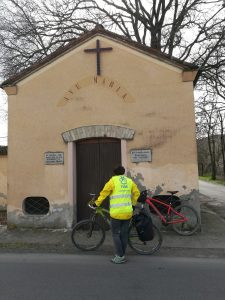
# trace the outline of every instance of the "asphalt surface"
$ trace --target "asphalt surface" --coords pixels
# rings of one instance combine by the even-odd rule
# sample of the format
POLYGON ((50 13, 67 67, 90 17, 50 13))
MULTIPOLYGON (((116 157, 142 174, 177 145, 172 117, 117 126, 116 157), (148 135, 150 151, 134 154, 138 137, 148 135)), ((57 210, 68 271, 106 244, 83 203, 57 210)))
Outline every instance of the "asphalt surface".
MULTIPOLYGON (((225 204, 218 200, 218 205, 216 205, 216 198, 210 198, 200 194, 201 212, 201 227, 198 232, 191 236, 181 236, 176 233, 169 227, 161 227, 160 229, 163 235, 163 242, 159 251, 152 255, 157 256, 193 257, 225 258, 225 204)), ((110 233, 108 233, 104 244, 97 250, 91 252, 82 252, 75 248, 70 238, 71 230, 67 229, 60 230, 58 229, 9 229, 5 226, 0 226, 0 252, 9 252, 50 253, 79 254, 83 255, 94 254, 98 255, 105 254, 113 254, 114 250, 110 233)), ((131 249, 127 249, 127 255, 133 255, 136 253, 131 249)))
POLYGON ((132 255, 128 257, 128 263, 121 265, 115 265, 110 262, 111 255, 96 256, 96 255, 53 254, 15 253, 1 253, 0 258, 0 266, 1 287, 0 300, 7 300, 80 300, 160 300, 164 299, 169 300, 224 300, 225 290, 224 280, 225 260, 223 259, 172 257, 163 257, 132 255))
POLYGON ((208 196, 204 198, 204 202, 208 208, 209 208, 215 212, 224 219, 225 219, 225 186, 217 184, 214 184, 203 181, 199 181, 199 189, 201 193, 201 194, 206 195, 208 196))

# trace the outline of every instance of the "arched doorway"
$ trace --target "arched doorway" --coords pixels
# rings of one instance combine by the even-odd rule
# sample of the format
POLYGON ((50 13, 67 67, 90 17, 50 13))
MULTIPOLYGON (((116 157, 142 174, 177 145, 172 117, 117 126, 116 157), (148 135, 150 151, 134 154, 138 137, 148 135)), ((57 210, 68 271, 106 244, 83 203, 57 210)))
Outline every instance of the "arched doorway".
MULTIPOLYGON (((113 169, 115 165, 121 163, 121 143, 120 139, 112 138, 93 138, 77 141, 76 146, 76 166, 77 174, 76 178, 77 194, 77 221, 84 219, 89 217, 90 211, 87 206, 87 203, 90 199, 89 193, 94 193, 99 194, 104 185, 110 178, 113 174, 113 169)), ((107 206, 108 201, 105 201, 104 206, 107 206)))

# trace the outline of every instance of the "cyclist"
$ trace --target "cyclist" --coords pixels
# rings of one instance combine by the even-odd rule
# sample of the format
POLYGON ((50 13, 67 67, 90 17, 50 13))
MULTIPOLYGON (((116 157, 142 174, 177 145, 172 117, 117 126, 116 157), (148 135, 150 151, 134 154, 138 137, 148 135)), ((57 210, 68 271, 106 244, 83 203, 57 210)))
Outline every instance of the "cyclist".
POLYGON ((109 196, 110 206, 111 227, 113 240, 116 252, 116 255, 110 260, 114 263, 119 264, 126 262, 125 255, 127 245, 128 241, 128 233, 130 220, 133 214, 133 206, 135 206, 137 202, 140 192, 135 183, 131 179, 124 175, 125 173, 125 168, 119 164, 113 171, 115 175, 106 183, 99 196, 95 203, 96 206, 100 206, 107 196, 109 196))

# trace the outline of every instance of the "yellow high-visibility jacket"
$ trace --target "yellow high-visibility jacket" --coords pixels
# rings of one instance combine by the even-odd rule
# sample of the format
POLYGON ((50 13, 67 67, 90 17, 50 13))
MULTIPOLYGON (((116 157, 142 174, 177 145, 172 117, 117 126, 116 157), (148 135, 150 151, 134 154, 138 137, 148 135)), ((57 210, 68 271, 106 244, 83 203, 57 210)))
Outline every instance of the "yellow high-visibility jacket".
POLYGON ((105 185, 98 198, 95 202, 96 206, 100 206, 104 199, 109 195, 110 203, 110 216, 115 219, 119 219, 124 220, 131 219, 133 212, 132 206, 136 205, 140 192, 135 183, 129 178, 124 175, 120 175, 118 176, 113 176, 105 185))

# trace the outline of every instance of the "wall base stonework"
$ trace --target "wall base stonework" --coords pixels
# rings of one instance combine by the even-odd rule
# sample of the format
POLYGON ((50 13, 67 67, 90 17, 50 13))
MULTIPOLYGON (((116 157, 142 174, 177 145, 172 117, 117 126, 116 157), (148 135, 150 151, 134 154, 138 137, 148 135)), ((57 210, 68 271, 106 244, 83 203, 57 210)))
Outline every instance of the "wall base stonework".
POLYGON ((61 205, 54 205, 51 209, 49 213, 45 215, 31 215, 23 213, 22 211, 17 209, 13 209, 13 207, 10 207, 7 213, 7 221, 8 227, 12 227, 35 228, 71 228, 71 227, 73 223, 73 218, 72 207, 67 204, 63 204, 61 205))

